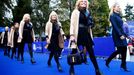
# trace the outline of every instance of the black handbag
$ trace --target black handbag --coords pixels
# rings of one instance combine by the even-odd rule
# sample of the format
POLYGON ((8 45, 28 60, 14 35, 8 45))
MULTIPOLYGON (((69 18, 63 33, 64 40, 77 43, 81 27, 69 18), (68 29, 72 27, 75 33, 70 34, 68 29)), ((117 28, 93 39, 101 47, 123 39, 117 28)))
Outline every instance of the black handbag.
POLYGON ((78 53, 80 52, 73 54, 69 54, 67 57, 67 61, 69 65, 79 65, 83 63, 83 57, 82 53, 78 53))
POLYGON ((83 57, 83 52, 81 52, 78 48, 79 47, 75 47, 77 48, 77 52, 78 53, 72 54, 67 55, 67 61, 69 65, 79 65, 83 63, 84 55, 83 57))

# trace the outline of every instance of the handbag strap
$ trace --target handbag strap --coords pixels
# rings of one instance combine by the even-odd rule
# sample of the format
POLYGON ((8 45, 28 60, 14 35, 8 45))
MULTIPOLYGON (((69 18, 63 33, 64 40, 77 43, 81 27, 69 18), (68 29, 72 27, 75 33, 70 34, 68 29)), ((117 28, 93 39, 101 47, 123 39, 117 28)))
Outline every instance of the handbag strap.
POLYGON ((70 39, 68 48, 74 49, 77 49, 78 53, 81 53, 80 49, 78 47, 76 42, 75 41, 71 41, 70 39), (72 47, 72 45, 74 45, 73 48, 72 47))

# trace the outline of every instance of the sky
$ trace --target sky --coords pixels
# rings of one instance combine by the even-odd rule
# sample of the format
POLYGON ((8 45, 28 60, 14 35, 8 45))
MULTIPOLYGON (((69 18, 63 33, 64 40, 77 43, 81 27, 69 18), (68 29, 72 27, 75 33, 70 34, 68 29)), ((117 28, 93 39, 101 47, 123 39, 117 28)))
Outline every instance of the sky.
POLYGON ((111 8, 111 7, 115 2, 119 3, 120 6, 124 15, 125 11, 124 10, 126 5, 129 4, 133 6, 134 6, 134 0, 108 0, 109 8, 111 8))

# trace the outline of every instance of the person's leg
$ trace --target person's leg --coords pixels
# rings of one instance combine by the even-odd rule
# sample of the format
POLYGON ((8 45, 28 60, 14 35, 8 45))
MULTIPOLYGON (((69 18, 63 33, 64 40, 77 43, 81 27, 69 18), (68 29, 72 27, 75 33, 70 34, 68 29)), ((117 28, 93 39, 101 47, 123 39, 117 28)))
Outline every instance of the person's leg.
POLYGON ((10 51, 11 47, 9 45, 8 47, 8 57, 10 57, 10 51))
POLYGON ((84 63, 88 65, 87 58, 87 53, 86 55, 87 50, 85 46, 83 50, 84 56, 84 63))
POLYGON ((4 56, 7 56, 7 51, 8 47, 6 46, 4 46, 4 56))
POLYGON ((15 52, 15 47, 13 47, 12 50, 11 58, 12 60, 15 52))
MULTIPOLYGON (((70 70, 69 71, 70 75, 74 75, 75 74, 74 69, 74 65, 70 65, 70 70)), ((72 49, 72 53, 70 54, 73 54, 77 53, 77 49, 72 49)))
POLYGON ((33 57, 33 54, 32 43, 28 43, 29 52, 31 59, 31 63, 33 63, 31 64, 36 63, 33 57))
POLYGON ((56 62, 58 70, 59 70, 60 73, 62 70, 61 66, 59 62, 59 52, 58 51, 54 51, 54 58, 56 62))
POLYGON ((96 75, 101 75, 98 65, 97 61, 95 57, 94 51, 92 46, 86 46, 86 48, 89 54, 89 56, 93 64, 95 69, 96 75))
POLYGON ((20 58, 20 53, 21 55, 20 47, 20 43, 18 43, 18 48, 17 59, 19 62, 20 58))
POLYGON ((23 58, 24 53, 24 49, 25 43, 22 41, 20 44, 19 50, 21 55, 21 62, 24 63, 24 56, 23 58))
POLYGON ((128 47, 124 46, 120 48, 122 58, 121 61, 122 59, 121 68, 122 68, 126 71, 129 71, 127 69, 126 62, 126 58, 127 48, 128 47))
POLYGON ((120 47, 117 47, 117 50, 110 55, 106 61, 106 65, 109 69, 109 64, 114 57, 116 57, 116 55, 122 53, 120 51, 120 47))
POLYGON ((51 51, 50 50, 49 58, 47 63, 50 68, 51 65, 51 61, 54 55, 55 54, 51 51))

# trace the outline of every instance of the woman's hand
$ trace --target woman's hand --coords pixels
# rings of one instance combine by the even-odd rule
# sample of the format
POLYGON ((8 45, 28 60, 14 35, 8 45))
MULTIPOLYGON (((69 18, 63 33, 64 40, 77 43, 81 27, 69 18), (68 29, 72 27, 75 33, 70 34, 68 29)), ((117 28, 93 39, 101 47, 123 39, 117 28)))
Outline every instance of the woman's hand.
POLYGON ((74 41, 75 39, 73 35, 71 35, 70 38, 71 41, 74 41))
POLYGON ((126 39, 125 38, 125 36, 123 35, 119 38, 122 40, 126 39))
POLYGON ((50 44, 50 40, 47 38, 46 37, 46 41, 49 45, 50 44))

